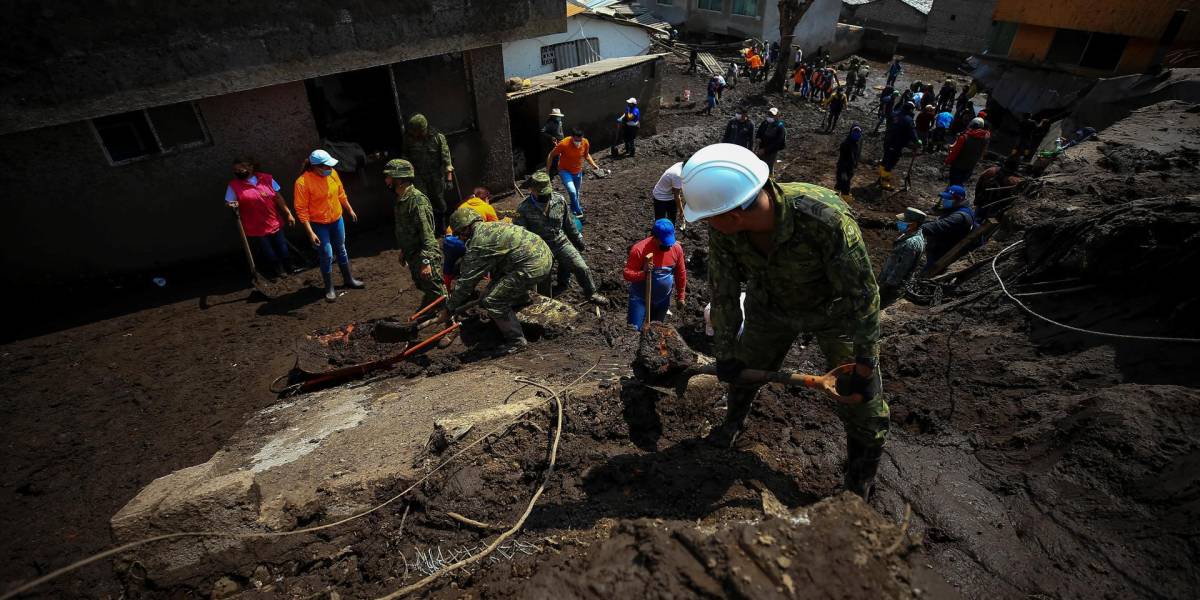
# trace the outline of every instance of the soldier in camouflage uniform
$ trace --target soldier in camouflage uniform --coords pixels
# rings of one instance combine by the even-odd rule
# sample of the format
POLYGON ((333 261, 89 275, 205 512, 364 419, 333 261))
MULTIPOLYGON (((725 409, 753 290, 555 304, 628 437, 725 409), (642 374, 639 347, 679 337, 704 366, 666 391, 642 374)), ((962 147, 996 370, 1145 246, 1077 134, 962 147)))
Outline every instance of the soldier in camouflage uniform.
POLYGON ((913 277, 921 264, 921 258, 924 253, 925 241, 920 227, 927 219, 927 214, 909 206, 904 213, 896 215, 896 225, 901 234, 893 243, 893 249, 886 260, 878 278, 880 293, 880 308, 886 308, 895 302, 903 294, 908 283, 913 277))
POLYGON ((558 274, 553 296, 569 286, 572 274, 579 282, 587 299, 601 304, 608 301, 596 292, 596 287, 588 266, 580 253, 584 250, 585 246, 582 235, 577 228, 563 196, 553 190, 550 176, 544 171, 535 172, 524 187, 532 192, 517 208, 517 215, 514 222, 541 237, 548 245, 558 263, 558 274))
POLYGON ((441 274, 442 252, 437 240, 433 210, 427 197, 412 184, 415 177, 413 166, 404 159, 393 159, 387 163, 384 172, 386 185, 394 191, 396 197, 394 206, 396 243, 400 251, 400 263, 409 268, 414 284, 423 294, 421 305, 425 306, 446 293, 441 274))
MULTIPOLYGON (((742 368, 778 370, 797 337, 803 332, 814 334, 830 368, 856 362, 854 373, 839 383, 839 393, 858 402, 837 404, 833 407, 845 426, 847 440, 846 489, 868 498, 889 429, 889 408, 882 395, 878 369, 879 309, 878 290, 864 241, 847 205, 832 190, 806 183, 778 184, 766 178, 765 168, 759 165, 765 186, 742 204, 727 208, 685 210, 689 220, 705 219, 711 226, 709 276, 712 293, 711 320, 715 332, 714 343, 719 379, 730 384, 726 421, 709 433, 708 442, 725 448, 734 444, 760 385, 735 383, 742 368), (745 284, 744 332, 737 334, 744 317, 738 301, 745 284)), ((687 164, 694 170, 684 172, 684 202, 700 204, 705 165, 699 152, 687 164)))
POLYGON ((452 314, 458 311, 470 298, 480 280, 487 274, 491 274, 491 286, 480 301, 479 307, 488 313, 506 340, 504 352, 515 352, 528 345, 512 306, 528 302, 529 292, 549 276, 553 262, 553 254, 545 242, 537 235, 519 226, 503 222, 484 222, 479 214, 469 207, 460 207, 450 217, 450 226, 454 234, 465 241, 467 248, 459 277, 447 304, 447 310, 452 314))
POLYGON ((434 213, 436 231, 444 231, 447 208, 445 200, 446 183, 452 181, 454 168, 445 135, 430 128, 424 115, 417 113, 410 118, 406 129, 402 157, 411 163, 416 173, 415 185, 430 201, 434 213))

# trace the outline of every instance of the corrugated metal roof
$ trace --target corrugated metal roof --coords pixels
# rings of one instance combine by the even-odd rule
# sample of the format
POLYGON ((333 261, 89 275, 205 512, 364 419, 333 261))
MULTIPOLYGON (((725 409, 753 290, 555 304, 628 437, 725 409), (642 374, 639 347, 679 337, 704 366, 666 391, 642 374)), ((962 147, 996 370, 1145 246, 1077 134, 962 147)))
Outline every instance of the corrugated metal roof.
POLYGON ((618 0, 578 0, 589 9, 594 10, 598 8, 603 8, 617 3, 618 0))
MULTIPOLYGON (((898 0, 903 3, 904 3, 921 13, 927 15, 930 11, 933 4, 933 0, 898 0)), ((863 5, 882 0, 842 0, 844 4, 851 5, 863 5)))
POLYGON ((507 100, 511 100, 552 90, 556 87, 568 88, 574 82, 646 62, 659 59, 666 54, 649 54, 643 55, 605 59, 577 67, 529 77, 530 87, 513 92, 507 93, 507 100))
POLYGON ((665 31, 669 31, 671 26, 670 23, 648 12, 635 16, 633 20, 644 25, 665 31))
POLYGON ((569 1, 566 1, 566 16, 569 18, 589 11, 586 6, 569 1))

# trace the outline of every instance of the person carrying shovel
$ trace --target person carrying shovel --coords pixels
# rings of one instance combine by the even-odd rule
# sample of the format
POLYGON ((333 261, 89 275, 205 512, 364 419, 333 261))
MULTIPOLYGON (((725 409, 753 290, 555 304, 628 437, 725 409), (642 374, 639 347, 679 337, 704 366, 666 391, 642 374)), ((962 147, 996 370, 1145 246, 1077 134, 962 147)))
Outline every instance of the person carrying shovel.
POLYGON ((549 247, 539 236, 522 227, 501 221, 485 222, 478 212, 468 207, 460 207, 451 214, 449 224, 455 236, 465 241, 467 249, 459 277, 446 305, 443 319, 447 319, 461 310, 471 299, 479 282, 490 272, 492 283, 480 299, 478 307, 488 314, 506 341, 499 351, 505 354, 515 353, 528 345, 513 307, 528 303, 530 291, 549 276, 553 263, 554 256, 549 247))
POLYGON ((743 368, 777 371, 800 333, 814 334, 830 368, 852 362, 855 366, 837 382, 838 395, 844 400, 833 406, 847 432, 847 460, 844 478, 845 488, 868 499, 889 429, 889 408, 883 397, 881 377, 877 368, 879 349, 879 292, 862 235, 847 206, 833 190, 806 183, 777 183, 769 178, 767 165, 745 148, 727 143, 705 146, 689 159, 683 169, 684 216, 688 222, 705 221, 711 226, 708 269, 712 300, 711 315, 717 378, 729 385, 727 418, 705 438, 716 447, 731 447, 742 430, 760 384, 740 383, 743 368), (744 283, 746 289, 744 332, 737 334, 743 318, 738 302, 744 283))
POLYGON ((421 306, 426 306, 446 293, 441 274, 443 258, 435 230, 434 210, 429 200, 414 184, 415 172, 411 163, 403 159, 393 159, 387 163, 383 171, 386 186, 395 193, 394 209, 396 242, 400 251, 399 258, 401 265, 409 268, 414 285, 422 292, 421 306))
POLYGON ((664 321, 673 292, 680 306, 685 302, 687 274, 684 253, 680 244, 676 241, 674 225, 670 219, 660 218, 655 221, 651 235, 632 246, 623 274, 624 279, 629 283, 628 323, 640 332, 647 319, 647 310, 651 321, 664 321), (650 302, 648 307, 646 285, 650 286, 649 294, 650 302))

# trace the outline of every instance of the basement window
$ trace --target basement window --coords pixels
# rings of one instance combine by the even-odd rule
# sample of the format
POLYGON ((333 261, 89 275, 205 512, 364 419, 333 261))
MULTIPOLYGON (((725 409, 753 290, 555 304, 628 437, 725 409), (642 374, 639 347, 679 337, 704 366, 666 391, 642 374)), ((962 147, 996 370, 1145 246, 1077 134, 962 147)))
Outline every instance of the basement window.
POLYGON ((211 141, 198 109, 191 101, 95 118, 90 121, 94 131, 111 164, 115 166, 177 152, 191 148, 208 145, 211 141))
POLYGON ((733 0, 731 13, 734 15, 747 16, 755 17, 758 16, 758 0, 733 0))

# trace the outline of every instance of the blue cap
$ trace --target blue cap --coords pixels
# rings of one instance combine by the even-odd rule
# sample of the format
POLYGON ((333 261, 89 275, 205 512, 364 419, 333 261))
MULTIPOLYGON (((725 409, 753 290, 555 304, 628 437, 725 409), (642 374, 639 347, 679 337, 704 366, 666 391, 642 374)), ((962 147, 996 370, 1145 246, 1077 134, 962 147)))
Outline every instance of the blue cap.
POLYGON ((953 185, 948 187, 946 191, 940 193, 940 196, 944 199, 955 197, 960 198, 966 198, 966 191, 964 187, 960 185, 953 185))
POLYGON ((653 236, 663 245, 668 246, 672 246, 676 243, 674 226, 671 220, 663 218, 655 221, 653 228, 653 236))

